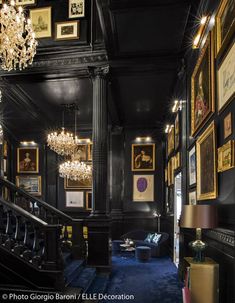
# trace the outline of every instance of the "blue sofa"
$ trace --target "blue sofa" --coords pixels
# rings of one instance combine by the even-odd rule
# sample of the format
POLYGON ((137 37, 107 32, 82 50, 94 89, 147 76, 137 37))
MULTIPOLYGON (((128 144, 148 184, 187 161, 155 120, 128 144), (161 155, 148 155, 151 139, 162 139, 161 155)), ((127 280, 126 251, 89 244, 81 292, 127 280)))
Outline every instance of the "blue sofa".
POLYGON ((161 236, 161 237, 158 243, 159 244, 151 243, 145 241, 146 238, 149 233, 153 233, 155 232, 140 230, 135 230, 127 233, 121 236, 121 240, 123 240, 123 241, 128 238, 133 240, 135 244, 135 246, 146 246, 151 248, 151 256, 154 257, 160 257, 168 255, 168 240, 169 236, 168 233, 162 232, 157 233, 162 235, 161 236))

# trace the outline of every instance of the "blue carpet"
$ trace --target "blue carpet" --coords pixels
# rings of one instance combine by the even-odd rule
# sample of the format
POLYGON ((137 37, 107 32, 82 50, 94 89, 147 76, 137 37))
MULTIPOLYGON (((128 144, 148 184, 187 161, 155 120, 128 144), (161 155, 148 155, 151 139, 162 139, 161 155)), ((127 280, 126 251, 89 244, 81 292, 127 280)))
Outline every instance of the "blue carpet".
POLYGON ((133 295, 135 299, 114 299, 110 297, 106 300, 103 300, 102 303, 106 302, 119 303, 123 302, 144 303, 182 303, 182 299, 181 290, 183 286, 178 280, 177 269, 170 258, 153 258, 149 261, 145 263, 141 263, 132 257, 123 258, 119 256, 112 256, 112 274, 105 293, 109 295, 133 295))

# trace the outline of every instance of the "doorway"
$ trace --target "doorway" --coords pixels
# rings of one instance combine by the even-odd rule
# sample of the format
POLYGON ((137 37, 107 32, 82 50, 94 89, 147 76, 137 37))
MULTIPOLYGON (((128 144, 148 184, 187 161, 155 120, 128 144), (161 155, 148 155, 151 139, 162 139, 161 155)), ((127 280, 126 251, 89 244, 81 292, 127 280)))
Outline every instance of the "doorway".
POLYGON ((179 261, 179 237, 180 231, 179 224, 179 220, 181 212, 182 204, 182 174, 180 171, 175 177, 174 198, 174 262, 177 267, 178 267, 179 261))

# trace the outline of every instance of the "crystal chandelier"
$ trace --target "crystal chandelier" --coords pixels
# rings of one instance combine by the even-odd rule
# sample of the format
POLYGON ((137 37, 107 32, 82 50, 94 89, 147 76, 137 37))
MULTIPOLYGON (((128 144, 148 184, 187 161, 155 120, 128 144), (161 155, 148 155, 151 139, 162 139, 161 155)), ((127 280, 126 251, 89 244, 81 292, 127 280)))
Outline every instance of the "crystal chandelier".
POLYGON ((65 133, 64 127, 62 127, 62 131, 59 133, 55 132, 49 133, 47 139, 47 143, 50 149, 54 151, 58 154, 63 156, 66 155, 66 156, 72 154, 76 146, 77 142, 77 138, 78 137, 74 138, 72 133, 66 132, 65 133))
POLYGON ((70 161, 67 161, 63 163, 59 166, 59 171, 60 177, 67 178, 71 180, 80 181, 90 181, 92 177, 92 170, 90 165, 85 164, 85 163, 78 160, 74 160, 70 161))
POLYGON ((5 2, 0 11, 0 65, 3 70, 11 71, 12 69, 16 70, 18 67, 20 71, 25 68, 33 62, 34 55, 36 54, 37 41, 35 40, 35 36, 30 19, 26 20, 22 7, 18 7, 18 11, 15 7, 15 2, 12 0, 8 6, 5 2))

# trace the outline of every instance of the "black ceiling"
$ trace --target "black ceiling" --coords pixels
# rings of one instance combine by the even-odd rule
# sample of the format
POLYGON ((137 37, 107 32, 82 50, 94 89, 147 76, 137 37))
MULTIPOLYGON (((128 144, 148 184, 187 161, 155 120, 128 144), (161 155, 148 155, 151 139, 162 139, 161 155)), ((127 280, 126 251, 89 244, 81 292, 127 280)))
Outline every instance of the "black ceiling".
MULTIPOLYGON (((185 37, 188 32, 193 13, 198 5, 199 1, 167 0, 97 0, 98 15, 95 10, 92 26, 90 18, 91 14, 90 6, 91 2, 87 1, 87 14, 85 19, 81 20, 81 27, 86 28, 86 32, 78 43, 61 42, 57 45, 55 41, 42 39, 39 47, 34 66, 22 73, 4 73, 0 71, 2 78, 0 84, 6 101, 5 110, 5 122, 15 134, 23 134, 32 129, 37 131, 59 125, 61 114, 60 104, 67 103, 77 103, 79 107, 79 124, 85 128, 91 128, 92 116, 92 83, 89 78, 88 65, 97 65, 96 60, 99 60, 98 64, 110 64, 111 70, 109 104, 110 123, 131 127, 155 127, 161 129, 166 120, 177 75, 181 67, 185 43, 185 37), (105 45, 103 45, 100 33, 98 20, 100 20, 101 28, 103 33, 105 45), (108 62, 104 60, 106 51, 108 62)), ((59 13, 61 9, 60 5, 51 0, 46 0, 47 5, 53 4, 54 14, 54 22, 58 16, 67 18, 59 13)), ((45 1, 38 0, 38 6, 45 6, 45 1)))

